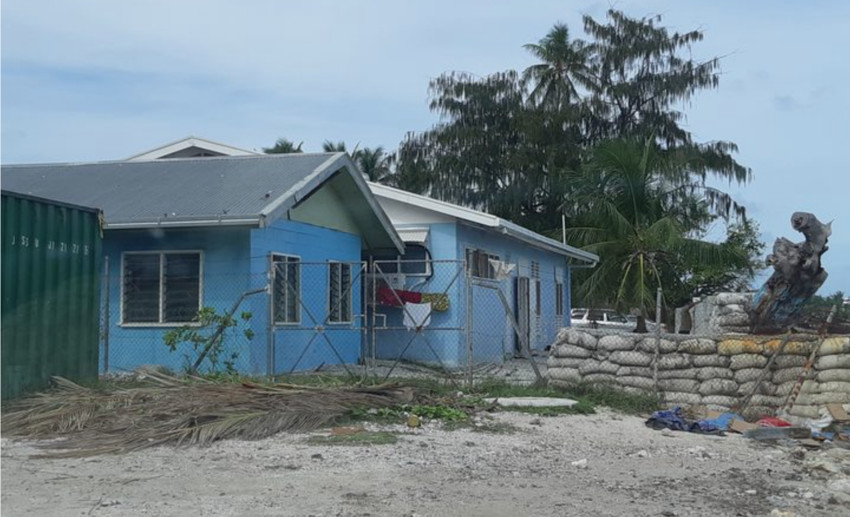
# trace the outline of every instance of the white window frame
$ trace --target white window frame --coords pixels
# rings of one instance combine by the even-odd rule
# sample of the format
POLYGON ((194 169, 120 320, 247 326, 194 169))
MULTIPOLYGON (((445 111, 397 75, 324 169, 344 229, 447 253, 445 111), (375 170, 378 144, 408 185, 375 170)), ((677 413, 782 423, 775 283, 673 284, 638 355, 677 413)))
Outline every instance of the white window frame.
POLYGON ((489 262, 490 259, 500 261, 500 256, 482 248, 474 247, 466 247, 465 258, 467 262, 467 267, 471 276, 478 279, 489 280, 496 280, 495 270, 489 262), (487 276, 474 275, 474 269, 470 260, 470 254, 475 255, 475 253, 484 254, 487 258, 487 276))
POLYGON ((418 246, 425 250, 426 257, 423 261, 409 259, 405 259, 404 255, 395 254, 395 259, 374 259, 379 265, 386 264, 395 263, 396 271, 392 272, 382 271, 382 273, 389 274, 400 274, 406 277, 418 277, 425 278, 433 276, 432 259, 431 250, 423 243, 415 242, 407 243, 406 241, 405 246, 418 246), (406 273, 401 271, 403 263, 418 263, 425 262, 425 272, 421 273, 406 273))
MULTIPOLYGON (((292 321, 281 321, 277 319, 277 301, 275 292, 276 286, 272 285, 273 293, 272 299, 273 303, 273 310, 274 326, 299 326, 302 322, 302 305, 301 300, 302 294, 302 260, 300 256, 289 254, 272 252, 271 255, 271 262, 272 268, 275 268, 277 263, 275 259, 280 258, 297 260, 297 290, 295 294, 296 314, 296 320, 292 321)), ((278 277, 276 269, 274 271, 274 278, 278 277)))
MULTIPOLYGON (((328 324, 352 324, 354 320, 353 300, 354 282, 353 268, 351 263, 342 261, 328 261, 327 302, 327 316, 326 320, 328 324), (332 277, 331 270, 334 264, 339 264, 343 267, 348 267, 349 273, 349 287, 347 291, 348 301, 348 314, 343 314, 343 316, 348 316, 348 320, 336 320, 332 319, 332 306, 331 302, 332 290, 331 279, 332 277)), ((340 289, 340 296, 344 291, 340 289)), ((340 279, 343 276, 340 270, 340 279)))
POLYGON ((164 306, 163 300, 164 264, 164 256, 170 254, 188 254, 195 253, 199 255, 199 278, 198 313, 203 308, 205 267, 204 251, 199 249, 171 249, 167 250, 133 251, 122 252, 120 274, 119 325, 123 327, 153 327, 168 328, 188 326, 199 326, 200 322, 196 321, 180 322, 162 322, 164 306), (129 255, 159 255, 159 301, 158 322, 124 322, 125 294, 124 290, 125 264, 125 257, 129 255))

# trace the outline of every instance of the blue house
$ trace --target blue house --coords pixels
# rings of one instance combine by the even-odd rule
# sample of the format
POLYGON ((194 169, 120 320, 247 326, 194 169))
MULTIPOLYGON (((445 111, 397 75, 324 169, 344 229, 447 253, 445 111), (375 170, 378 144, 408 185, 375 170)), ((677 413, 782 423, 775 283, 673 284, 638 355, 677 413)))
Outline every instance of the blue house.
POLYGON ((397 359, 433 363, 450 368, 476 363, 492 363, 519 356, 526 345, 532 355, 553 344, 558 328, 569 325, 570 301, 570 273, 572 269, 592 267, 599 261, 597 256, 546 237, 489 214, 370 182, 371 189, 405 243, 406 253, 398 255, 390 251, 374 256, 373 278, 376 292, 373 319, 375 323, 371 351, 376 359, 397 359), (427 324, 418 328, 402 304, 388 296, 388 290, 405 293, 405 298, 421 302, 443 298, 444 310, 433 309, 427 324), (416 300, 416 292, 430 295, 416 300))
POLYGON ((219 359, 246 373, 267 374, 316 369, 328 365, 352 365, 367 359, 415 361, 451 368, 480 363, 499 363, 527 352, 538 353, 553 342, 558 329, 569 324, 571 269, 595 266, 598 257, 489 214, 366 181, 345 153, 267 155, 191 136, 117 162, 3 166, 4 188, 102 209, 105 215, 103 244, 106 262, 101 371, 130 370, 149 363, 181 369, 197 355, 186 342, 172 353, 163 341, 168 332, 194 323, 200 309, 210 306, 220 314, 232 313, 238 324, 224 335, 225 351, 219 359))
POLYGON ((104 210, 103 248, 108 269, 102 297, 110 307, 104 313, 101 370, 129 370, 148 363, 180 369, 196 356, 187 342, 171 352, 163 341, 167 331, 193 324, 202 308, 211 307, 221 314, 233 314, 238 324, 224 335, 225 351, 219 358, 242 372, 262 374, 315 368, 324 364, 353 364, 362 358, 365 340, 363 317, 365 301, 363 256, 381 250, 405 251, 401 240, 350 158, 344 153, 265 155, 224 156, 231 151, 225 145, 205 153, 203 141, 190 146, 169 144, 160 153, 124 161, 90 163, 2 166, 4 188, 104 210))

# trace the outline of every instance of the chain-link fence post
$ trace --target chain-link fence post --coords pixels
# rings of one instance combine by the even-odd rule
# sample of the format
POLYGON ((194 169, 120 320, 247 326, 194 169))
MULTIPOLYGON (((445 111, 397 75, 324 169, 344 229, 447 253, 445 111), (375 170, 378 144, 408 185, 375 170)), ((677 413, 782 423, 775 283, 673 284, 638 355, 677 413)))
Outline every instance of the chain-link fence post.
POLYGON ((276 281, 276 268, 274 262, 274 256, 270 253, 268 261, 268 280, 267 300, 268 305, 267 346, 267 376, 272 380, 275 373, 275 363, 276 359, 275 354, 276 347, 275 338, 275 307, 274 300, 276 281))
POLYGON ((466 302, 466 332, 468 359, 467 357, 468 367, 468 389, 472 390, 474 383, 474 347, 473 330, 474 312, 473 288, 471 280, 471 272, 468 264, 464 260, 464 273, 463 277, 465 282, 466 302))
POLYGON ((111 289, 110 280, 110 275, 109 256, 105 256, 103 266, 103 288, 102 309, 103 313, 102 318, 101 338, 103 343, 103 366, 104 374, 109 373, 109 345, 110 323, 110 293, 111 289))
POLYGON ((661 325, 662 315, 662 288, 658 286, 656 296, 656 312, 655 316, 656 328, 655 330, 656 336, 653 361, 653 385, 654 393, 657 398, 660 395, 658 379, 658 365, 660 352, 661 336, 662 329, 661 325))

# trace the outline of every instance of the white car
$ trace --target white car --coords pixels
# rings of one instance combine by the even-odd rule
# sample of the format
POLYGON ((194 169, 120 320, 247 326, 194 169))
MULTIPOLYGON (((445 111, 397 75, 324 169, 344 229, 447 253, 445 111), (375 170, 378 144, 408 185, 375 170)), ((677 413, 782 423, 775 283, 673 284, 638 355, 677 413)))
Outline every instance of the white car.
MULTIPOLYGON (((613 309, 595 309, 577 308, 571 310, 571 326, 576 327, 612 329, 630 331, 634 331, 637 326, 637 317, 632 315, 625 315, 613 309)), ((647 331, 654 332, 656 328, 655 322, 646 320, 647 331)), ((666 328, 662 323, 662 332, 666 328)))
POLYGON ((635 324, 631 323, 623 314, 611 309, 593 309, 577 308, 571 310, 571 326, 576 327, 582 327, 631 330, 635 329, 635 324))

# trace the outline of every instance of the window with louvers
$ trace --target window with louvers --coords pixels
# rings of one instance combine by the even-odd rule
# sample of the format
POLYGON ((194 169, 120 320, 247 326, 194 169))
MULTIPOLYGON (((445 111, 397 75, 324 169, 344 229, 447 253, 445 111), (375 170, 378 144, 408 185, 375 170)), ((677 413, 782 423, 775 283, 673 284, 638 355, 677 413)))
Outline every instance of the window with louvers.
POLYGON ((352 293, 351 286, 351 265, 344 263, 329 263, 329 308, 328 323, 344 323, 352 321, 351 304, 352 293))
POLYGON ((122 323, 131 324, 185 324, 195 320, 201 305, 201 254, 197 252, 152 252, 150 253, 128 253, 123 256, 122 303, 122 323))
POLYGON ((299 323, 301 319, 300 302, 301 266, 299 257, 279 255, 273 255, 273 262, 275 273, 274 304, 275 324, 284 324, 299 323))

